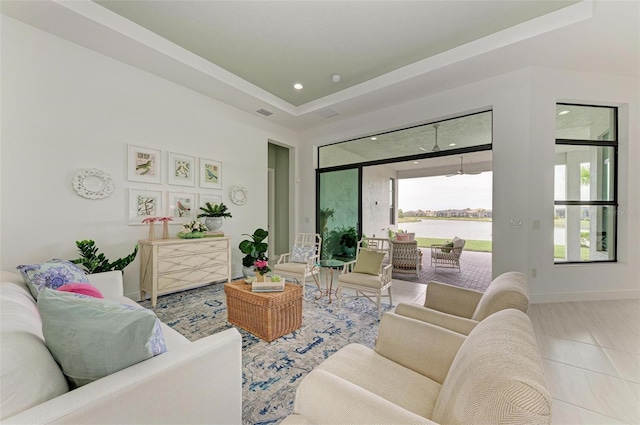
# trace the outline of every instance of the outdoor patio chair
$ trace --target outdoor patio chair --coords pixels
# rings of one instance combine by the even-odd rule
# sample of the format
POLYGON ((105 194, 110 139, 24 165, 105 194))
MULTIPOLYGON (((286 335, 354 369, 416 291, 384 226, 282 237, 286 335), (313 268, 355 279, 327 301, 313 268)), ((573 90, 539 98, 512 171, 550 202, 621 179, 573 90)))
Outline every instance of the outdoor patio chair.
POLYGON ((415 273, 416 277, 419 278, 422 265, 422 251, 418 248, 417 241, 404 241, 392 240, 391 242, 393 254, 393 272, 400 273, 406 273, 411 274, 415 273))
POLYGON ((391 293, 392 273, 393 264, 392 253, 389 239, 375 238, 369 238, 359 241, 356 253, 356 260, 345 263, 343 270, 338 279, 338 287, 336 293, 338 300, 338 307, 341 308, 342 298, 349 295, 343 294, 343 289, 351 289, 355 291, 355 297, 363 296, 377 305, 379 319, 381 314, 381 297, 389 297, 389 305, 393 306, 391 293), (385 263, 383 258, 388 255, 389 262, 385 263), (383 291, 387 291, 387 295, 383 295, 383 291))
POLYGON ((316 285, 319 285, 318 277, 320 270, 316 264, 319 260, 319 254, 321 249, 322 239, 319 234, 311 233, 299 233, 293 246, 291 252, 283 254, 279 257, 278 262, 273 266, 274 273, 287 277, 293 278, 295 281, 304 285, 307 277, 311 276, 314 278, 316 285))
POLYGON ((526 313, 529 306, 529 290, 527 277, 519 272, 508 272, 500 275, 493 280, 484 293, 478 291, 437 282, 431 282, 427 283, 426 297, 424 305, 400 303, 396 308, 395 313, 433 324, 466 335, 480 322, 492 314, 505 309, 514 308, 526 313))
POLYGON ((465 239, 461 239, 456 236, 451 243, 445 244, 431 244, 431 266, 435 267, 437 272, 438 266, 448 268, 457 268, 461 273, 460 262, 460 257, 463 251, 465 243, 465 239))

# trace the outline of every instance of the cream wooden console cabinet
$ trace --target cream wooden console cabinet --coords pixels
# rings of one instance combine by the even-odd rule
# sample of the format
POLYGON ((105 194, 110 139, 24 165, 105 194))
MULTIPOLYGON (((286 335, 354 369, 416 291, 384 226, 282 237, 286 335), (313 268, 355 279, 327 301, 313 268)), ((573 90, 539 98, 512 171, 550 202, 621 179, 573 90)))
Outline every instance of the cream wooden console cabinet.
POLYGON ((150 294, 152 307, 156 306, 158 296, 169 293, 192 288, 214 282, 224 281, 231 282, 231 264, 230 237, 217 237, 215 238, 143 240, 139 241, 141 266, 140 273, 140 297, 145 300, 146 294, 150 294))

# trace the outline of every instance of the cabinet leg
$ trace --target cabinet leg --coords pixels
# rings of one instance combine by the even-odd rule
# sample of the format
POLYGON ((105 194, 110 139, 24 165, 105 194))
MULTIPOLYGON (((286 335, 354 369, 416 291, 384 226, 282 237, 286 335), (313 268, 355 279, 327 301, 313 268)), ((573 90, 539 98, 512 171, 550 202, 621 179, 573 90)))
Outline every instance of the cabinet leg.
POLYGON ((157 294, 152 294, 151 299, 151 304, 152 308, 155 308, 157 303, 157 294))

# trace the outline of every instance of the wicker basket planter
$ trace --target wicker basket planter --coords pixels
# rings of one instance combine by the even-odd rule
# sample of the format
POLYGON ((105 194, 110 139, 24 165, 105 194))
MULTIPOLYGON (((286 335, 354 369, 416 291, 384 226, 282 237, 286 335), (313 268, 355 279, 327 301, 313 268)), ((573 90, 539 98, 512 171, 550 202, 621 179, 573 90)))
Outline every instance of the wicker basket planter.
POLYGON ((229 322, 251 333, 268 342, 299 329, 302 325, 302 308, 303 286, 287 283, 283 292, 253 293, 250 285, 242 280, 225 284, 224 288, 226 296, 228 318, 229 322))

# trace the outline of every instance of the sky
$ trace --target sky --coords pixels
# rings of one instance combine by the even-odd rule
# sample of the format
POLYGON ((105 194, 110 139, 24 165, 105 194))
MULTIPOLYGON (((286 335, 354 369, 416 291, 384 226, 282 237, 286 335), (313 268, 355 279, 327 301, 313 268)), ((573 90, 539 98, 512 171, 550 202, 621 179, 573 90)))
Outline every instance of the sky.
POLYGON ((398 184, 398 208, 404 211, 427 210, 436 210, 476 208, 492 209, 492 172, 484 172, 478 175, 464 175, 449 177, 442 176, 407 179, 399 179, 398 184))

